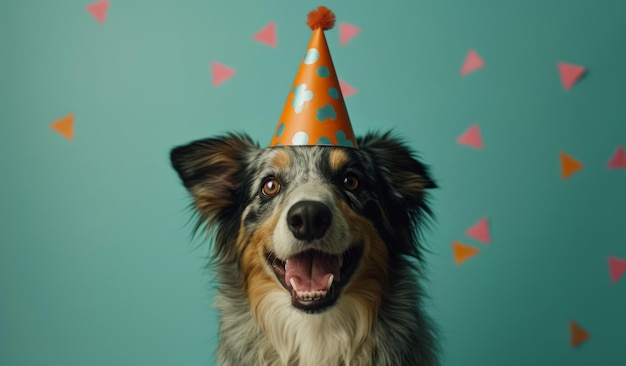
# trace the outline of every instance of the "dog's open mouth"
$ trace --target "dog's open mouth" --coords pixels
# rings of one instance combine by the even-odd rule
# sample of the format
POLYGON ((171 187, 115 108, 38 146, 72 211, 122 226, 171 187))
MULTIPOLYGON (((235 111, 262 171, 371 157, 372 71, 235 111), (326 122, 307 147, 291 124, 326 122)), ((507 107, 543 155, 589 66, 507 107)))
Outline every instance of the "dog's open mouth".
POLYGON ((339 296, 343 287, 347 284, 357 267, 362 254, 361 246, 355 246, 338 255, 325 253, 320 251, 310 250, 297 254, 284 261, 280 260, 272 253, 266 253, 267 261, 274 271, 277 278, 284 288, 291 293, 293 306, 307 312, 318 312, 334 304, 339 296))

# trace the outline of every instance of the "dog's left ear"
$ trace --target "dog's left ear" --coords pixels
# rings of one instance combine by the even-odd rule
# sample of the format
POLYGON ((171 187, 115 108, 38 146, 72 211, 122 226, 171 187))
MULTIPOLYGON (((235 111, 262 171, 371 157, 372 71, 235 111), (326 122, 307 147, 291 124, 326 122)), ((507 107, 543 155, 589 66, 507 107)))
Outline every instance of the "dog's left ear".
POLYGON ((417 158, 412 150, 398 138, 391 137, 389 132, 381 135, 375 134, 369 134, 361 138, 358 143, 360 151, 364 152, 380 171, 381 178, 387 180, 391 190, 391 194, 396 198, 405 201, 410 208, 416 208, 423 200, 424 190, 437 188, 437 185, 430 176, 428 168, 417 158))
POLYGON ((421 258, 420 246, 416 236, 423 225, 417 225, 426 215, 433 215, 428 205, 426 193, 427 189, 437 188, 436 184, 430 176, 428 169, 402 141, 387 134, 382 135, 376 134, 369 134, 357 140, 361 157, 370 161, 367 165, 375 167, 375 171, 371 172, 380 184, 377 188, 381 202, 379 209, 385 212, 381 218, 385 232, 392 237, 388 244, 393 248, 392 253, 408 255, 421 258))

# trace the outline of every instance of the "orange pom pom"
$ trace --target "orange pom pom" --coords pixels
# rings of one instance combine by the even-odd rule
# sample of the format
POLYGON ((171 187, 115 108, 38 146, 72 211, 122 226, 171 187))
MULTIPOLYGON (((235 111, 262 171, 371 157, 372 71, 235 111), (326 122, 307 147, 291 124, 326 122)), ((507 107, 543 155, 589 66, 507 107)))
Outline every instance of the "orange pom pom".
POLYGON ((335 14, 328 8, 323 6, 319 6, 318 8, 313 10, 308 14, 307 21, 307 25, 313 30, 321 27, 323 30, 327 30, 332 29, 335 24, 335 14))

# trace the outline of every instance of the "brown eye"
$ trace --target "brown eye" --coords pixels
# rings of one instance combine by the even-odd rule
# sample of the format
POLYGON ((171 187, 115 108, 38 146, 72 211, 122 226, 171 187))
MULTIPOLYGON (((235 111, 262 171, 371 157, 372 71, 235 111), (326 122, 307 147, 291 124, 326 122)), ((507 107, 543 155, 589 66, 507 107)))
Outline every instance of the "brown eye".
POLYGON ((267 196, 273 196, 279 193, 281 187, 279 181, 275 178, 271 177, 273 178, 266 178, 264 182, 262 188, 262 193, 267 196))
POLYGON ((344 186, 345 189, 349 191, 353 191, 357 190, 359 186, 359 182, 357 177, 356 176, 352 174, 347 174, 349 175, 346 175, 343 182, 344 186))

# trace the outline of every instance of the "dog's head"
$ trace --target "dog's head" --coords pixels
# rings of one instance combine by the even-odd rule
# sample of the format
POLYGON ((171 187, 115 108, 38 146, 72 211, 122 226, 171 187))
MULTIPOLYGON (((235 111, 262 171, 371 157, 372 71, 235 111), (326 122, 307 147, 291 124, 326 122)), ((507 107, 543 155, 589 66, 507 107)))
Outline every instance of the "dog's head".
POLYGON ((259 311, 264 297, 271 293, 289 300, 294 307, 310 313, 318 312, 333 306, 345 298, 367 303, 375 308, 381 300, 383 292, 389 281, 390 266, 405 256, 421 257, 417 238, 419 224, 430 213, 425 190, 436 186, 426 168, 402 142, 388 134, 370 134, 358 139, 358 149, 324 146, 297 146, 261 148, 247 136, 232 134, 197 141, 171 150, 171 161, 185 186, 193 197, 199 225, 205 224, 216 232, 214 255, 217 262, 234 264, 238 268, 242 287, 246 292, 253 310, 259 311))

